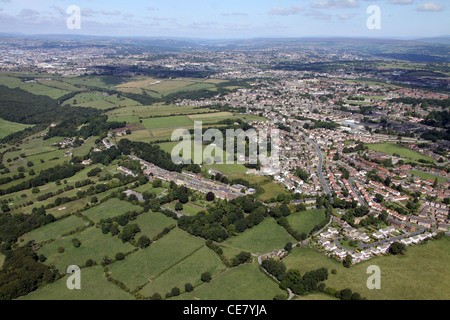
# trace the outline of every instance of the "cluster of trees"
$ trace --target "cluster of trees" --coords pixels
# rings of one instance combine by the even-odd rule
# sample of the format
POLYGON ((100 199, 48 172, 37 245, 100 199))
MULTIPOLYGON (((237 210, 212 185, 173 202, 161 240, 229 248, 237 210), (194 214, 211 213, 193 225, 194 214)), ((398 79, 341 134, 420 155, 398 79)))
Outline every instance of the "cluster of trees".
POLYGON ((195 216, 183 216, 178 221, 178 226, 182 229, 196 236, 199 236, 205 239, 221 242, 228 238, 244 231, 262 222, 267 215, 267 210, 265 206, 251 197, 240 197, 234 200, 227 202, 221 201, 209 208, 208 213, 204 212, 200 212, 195 216))
POLYGON ((16 242, 19 237, 26 233, 55 221, 55 217, 50 214, 46 214, 45 210, 41 207, 42 208, 34 208, 31 214, 27 214, 19 213, 13 215, 8 213, 0 214, 0 242, 9 245, 11 245, 16 242))
POLYGON ((297 269, 292 269, 288 270, 282 261, 271 258, 269 258, 262 261, 262 267, 280 282, 280 288, 285 289, 290 288, 295 294, 304 295, 318 290, 319 283, 328 279, 328 271, 326 268, 322 268, 307 272, 302 276, 297 269))
POLYGON ((48 124, 69 119, 73 120, 82 117, 86 117, 95 114, 99 114, 101 111, 91 108, 82 108, 66 106, 63 108, 59 105, 57 101, 47 96, 41 95, 35 95, 19 88, 12 89, 2 85, 0 85, 0 118, 10 121, 26 124, 48 124))
POLYGON ((2 252, 5 256, 5 259, 2 270, 0 272, 0 300, 12 300, 29 293, 35 290, 39 287, 48 283, 51 283, 60 277, 52 271, 52 270, 40 261, 39 258, 30 245, 29 244, 21 247, 18 247, 14 250, 2 248, 2 252))
POLYGON ((241 252, 231 259, 231 261, 224 255, 223 250, 221 247, 216 244, 211 240, 206 240, 205 245, 209 248, 215 252, 221 259, 224 264, 229 267, 236 267, 242 264, 249 262, 252 258, 250 253, 246 252, 241 252))
POLYGON ((5 190, 0 190, 0 195, 3 195, 29 189, 47 184, 47 183, 65 179, 71 177, 84 168, 84 166, 79 164, 74 164, 64 163, 54 167, 43 170, 36 176, 28 180, 18 184, 10 187, 5 190))

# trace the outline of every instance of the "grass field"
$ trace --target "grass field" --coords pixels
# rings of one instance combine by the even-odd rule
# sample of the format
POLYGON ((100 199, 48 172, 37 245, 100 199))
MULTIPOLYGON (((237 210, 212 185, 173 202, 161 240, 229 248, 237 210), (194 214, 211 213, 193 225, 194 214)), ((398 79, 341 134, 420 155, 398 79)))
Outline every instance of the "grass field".
POLYGON ((32 125, 27 125, 19 123, 11 122, 0 118, 0 139, 1 139, 7 136, 12 133, 18 132, 30 127, 32 127, 32 125))
POLYGON ((141 232, 135 235, 136 239, 144 235, 152 239, 161 232, 163 231, 163 229, 172 225, 177 225, 175 220, 164 215, 158 212, 153 212, 149 211, 148 213, 144 213, 132 222, 139 225, 141 232))
POLYGON ((134 296, 120 289, 119 287, 112 283, 107 281, 102 266, 94 266, 96 267, 86 268, 81 270, 81 290, 69 290, 66 283, 68 276, 62 278, 51 284, 45 286, 19 299, 20 300, 135 300, 134 296))
POLYGON ((286 190, 279 184, 275 182, 270 182, 262 185, 260 186, 264 189, 264 193, 259 196, 259 199, 263 201, 268 200, 274 197, 276 198, 279 194, 287 193, 286 192, 286 190))
POLYGON ((400 157, 408 159, 413 161, 417 161, 421 159, 423 160, 430 161, 434 163, 436 162, 435 160, 418 152, 409 149, 400 145, 387 143, 382 143, 380 144, 371 144, 365 145, 370 149, 379 152, 381 152, 392 155, 396 154, 400 155, 400 157))
POLYGON ((337 275, 330 274, 329 279, 325 282, 327 286, 340 290, 348 288, 359 293, 370 300, 450 300, 450 276, 448 272, 448 265, 450 261, 450 238, 446 237, 440 240, 433 240, 423 244, 409 247, 405 256, 389 256, 375 257, 368 261, 353 266, 349 269, 318 252, 312 249, 304 248, 294 248, 292 254, 283 260, 287 268, 296 268, 303 274, 308 271, 319 268, 324 267, 330 271, 336 269, 337 275), (372 265, 380 266, 381 272, 381 290, 369 290, 366 285, 367 280, 370 275, 366 274, 367 268, 372 265))
POLYGON ((89 107, 99 109, 107 109, 117 107, 137 106, 141 105, 140 103, 125 97, 120 97, 116 94, 110 95, 106 95, 102 93, 98 92, 92 93, 80 93, 76 95, 72 98, 64 102, 64 104, 68 104, 72 106, 85 107, 89 107))
POLYGON ((122 281, 128 288, 133 289, 146 284, 176 265, 204 246, 204 240, 196 238, 177 228, 175 228, 158 241, 153 243, 147 248, 139 251, 127 256, 125 260, 114 263, 110 267, 111 276, 115 279, 122 281))
POLYGON ((145 118, 158 116, 159 117, 163 116, 182 115, 195 114, 207 112, 212 112, 212 110, 205 108, 196 109, 196 107, 192 106, 179 106, 160 104, 155 104, 150 106, 128 107, 119 108, 112 111, 107 112, 108 117, 109 115, 109 120, 112 120, 117 117, 127 117, 131 116, 145 118))
POLYGON ((208 272, 214 277, 224 271, 226 268, 218 256, 213 251, 206 247, 202 247, 191 255, 157 276, 140 291, 141 294, 148 297, 157 292, 163 296, 174 287, 178 287, 183 292, 185 283, 190 283, 194 286, 198 286, 202 283, 201 278, 201 273, 208 272))
POLYGON ((90 219, 97 223, 102 219, 112 218, 131 211, 140 211, 143 209, 139 206, 136 206, 126 201, 123 201, 116 198, 113 198, 101 204, 87 210, 82 213, 90 219))
POLYGON ((302 233, 308 234, 313 230, 314 226, 321 222, 325 219, 325 210, 309 210, 307 211, 295 213, 287 217, 289 223, 297 232, 302 233))
POLYGON ((63 90, 57 88, 44 85, 37 82, 24 82, 21 78, 4 75, 0 75, 0 84, 6 86, 10 88, 19 88, 29 92, 36 95, 44 95, 54 99, 56 99, 64 95, 69 93, 69 91, 63 90))
POLYGON ((100 264, 105 256, 107 256, 113 259, 118 252, 128 253, 136 248, 128 243, 124 243, 119 239, 110 235, 104 235, 101 230, 95 227, 91 227, 78 234, 71 235, 63 239, 59 239, 44 246, 36 253, 43 254, 49 259, 44 263, 50 266, 54 265, 61 273, 65 273, 67 268, 72 265, 76 265, 80 266, 84 265, 87 260, 91 259, 100 264), (79 239, 82 244, 79 248, 75 248, 72 243, 73 238, 79 239), (66 250, 62 253, 58 252, 58 247, 62 247, 66 250))
POLYGON ((447 181, 447 179, 430 174, 418 171, 412 170, 414 171, 409 171, 409 174, 413 175, 422 179, 430 180, 435 181, 436 177, 437 179, 439 184, 447 181))
POLYGON ((143 119, 142 123, 146 129, 171 128, 178 127, 188 127, 193 126, 193 121, 186 116, 171 116, 173 117, 169 117, 153 118, 143 119))
POLYGON ((234 237, 230 238, 223 242, 223 246, 228 246, 243 251, 245 251, 257 254, 263 254, 268 253, 274 250, 283 248, 289 242, 295 243, 295 239, 286 232, 284 228, 277 224, 273 218, 266 218, 263 222, 258 225, 253 227, 234 237))
POLYGON ((21 243, 25 244, 29 241, 35 241, 36 244, 53 239, 59 239, 63 234, 74 230, 79 227, 85 226, 87 222, 82 219, 75 216, 69 216, 69 217, 59 220, 32 231, 26 234, 21 237, 24 241, 21 243))
POLYGON ((172 299, 183 300, 192 300, 196 299, 205 300, 271 300, 277 295, 285 295, 287 298, 287 292, 280 289, 277 283, 264 274, 259 268, 258 264, 255 262, 251 264, 245 264, 233 269, 228 269, 216 277, 214 277, 210 283, 206 283, 196 287, 194 291, 190 293, 185 293, 172 299))

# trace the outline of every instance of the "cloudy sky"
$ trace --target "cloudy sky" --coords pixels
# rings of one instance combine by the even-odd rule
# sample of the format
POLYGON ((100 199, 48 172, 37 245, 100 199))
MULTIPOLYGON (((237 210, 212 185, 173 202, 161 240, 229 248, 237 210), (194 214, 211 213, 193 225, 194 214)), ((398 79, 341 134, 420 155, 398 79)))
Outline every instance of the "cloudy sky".
POLYGON ((128 36, 214 38, 290 37, 342 36, 395 37, 430 37, 450 35, 450 1, 444 0, 275 0, 119 0, 0 0, 0 32, 17 32, 29 34, 74 34, 120 36, 128 36), (68 9, 73 4, 81 9, 80 30, 71 30, 67 27, 68 9), (380 7, 381 29, 369 29, 366 24, 371 14, 366 11, 371 4, 380 7))

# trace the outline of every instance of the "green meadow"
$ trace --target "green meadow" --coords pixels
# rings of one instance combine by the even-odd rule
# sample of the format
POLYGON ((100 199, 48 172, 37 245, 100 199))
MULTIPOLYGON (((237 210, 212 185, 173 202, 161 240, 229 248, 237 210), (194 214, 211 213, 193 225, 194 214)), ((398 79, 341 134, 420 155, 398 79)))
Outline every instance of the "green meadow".
POLYGON ((355 265, 348 269, 341 264, 312 249, 306 248, 294 248, 291 254, 283 260, 287 268, 296 268, 303 274, 308 271, 323 267, 327 268, 329 272, 329 279, 324 283, 329 287, 339 290, 350 288, 353 292, 357 292, 370 300, 450 300, 450 293, 448 289, 450 285, 450 276, 448 272, 448 265, 450 261, 450 240, 447 236, 439 240, 432 240, 425 243, 408 247, 406 255, 402 256, 395 256, 391 255, 375 257, 367 261, 355 265), (380 267, 381 273, 381 290, 368 290, 367 285, 368 276, 367 269, 373 265, 380 267), (332 269, 336 270, 336 274, 331 274, 332 269))
POLYGON ((12 133, 18 132, 30 127, 32 127, 32 125, 27 125, 19 123, 11 122, 0 118, 0 139, 1 139, 7 136, 12 133))
POLYGON ((434 162, 436 162, 435 160, 418 152, 397 144, 385 143, 379 144, 371 144, 365 145, 370 149, 378 152, 382 152, 391 155, 397 154, 401 157, 414 161, 423 160, 434 162))

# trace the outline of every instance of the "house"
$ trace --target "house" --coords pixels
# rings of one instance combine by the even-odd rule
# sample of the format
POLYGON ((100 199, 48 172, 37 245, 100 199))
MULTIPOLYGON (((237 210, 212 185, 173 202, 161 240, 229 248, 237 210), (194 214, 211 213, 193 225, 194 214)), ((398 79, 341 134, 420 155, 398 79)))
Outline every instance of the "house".
POLYGON ((384 244, 378 247, 378 248, 382 254, 387 253, 390 247, 390 244, 386 243, 387 244, 384 244))
POLYGON ((382 233, 378 231, 379 232, 374 233, 373 236, 375 238, 379 240, 382 239, 384 239, 386 236, 382 233))
POLYGON ((404 239, 403 239, 399 242, 403 243, 403 244, 408 246, 412 244, 412 240, 410 238, 406 238, 404 239))
POLYGON ((337 248, 337 246, 333 243, 329 243, 324 246, 325 250, 329 251, 331 252, 336 250, 337 248))
POLYGON ((336 249, 334 252, 335 256, 340 257, 338 258, 344 259, 347 255, 348 254, 347 251, 342 250, 340 249, 336 249))

